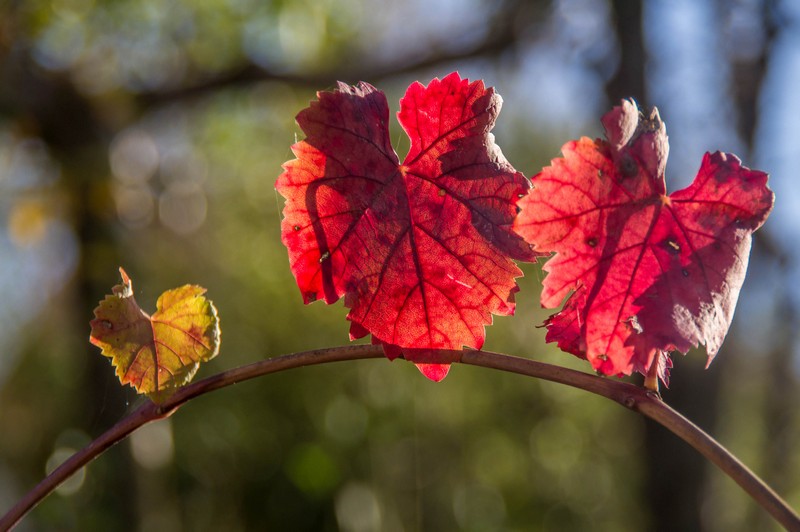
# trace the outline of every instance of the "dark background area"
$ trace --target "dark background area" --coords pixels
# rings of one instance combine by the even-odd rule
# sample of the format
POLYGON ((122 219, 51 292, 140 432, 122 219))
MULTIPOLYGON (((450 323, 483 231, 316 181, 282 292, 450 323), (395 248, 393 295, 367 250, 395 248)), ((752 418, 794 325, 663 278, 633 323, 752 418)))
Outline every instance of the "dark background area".
MULTIPOLYGON (((494 133, 508 160, 530 178, 571 138, 600 135, 600 116, 624 96, 659 109, 670 134, 669 190, 690 183, 706 150, 735 152, 749 166, 770 172, 777 208, 757 237, 733 328, 716 361, 706 370, 703 350, 677 357, 665 400, 720 440, 796 506, 800 506, 797 329, 800 188, 793 182, 800 148, 800 11, 792 1, 495 1, 219 0, 86 0, 28 1, 0 0, 0 513, 70 454, 90 441, 142 402, 131 389, 120 387, 108 362, 87 340, 92 310, 117 281, 120 264, 132 275, 137 300, 148 310, 165 289, 191 282, 206 286, 222 317, 222 354, 201 369, 198 377, 278 354, 348 343, 343 306, 303 305, 280 241, 281 200, 273 186, 299 132, 293 118, 320 90, 364 79, 386 92, 393 113, 407 85, 453 72, 494 85, 505 101, 494 133)), ((671 434, 608 401, 556 385, 459 365, 440 385, 425 380, 411 364, 378 360, 302 369, 245 383, 196 400, 170 419, 146 427, 93 463, 27 516, 19 530, 631 530, 771 530, 776 526, 738 487, 671 434)), ((487 331, 487 348, 587 370, 590 366, 545 344, 538 298, 541 267, 525 264, 516 317, 498 318, 487 331)), ((395 121, 392 134, 401 159, 409 144, 395 121)))

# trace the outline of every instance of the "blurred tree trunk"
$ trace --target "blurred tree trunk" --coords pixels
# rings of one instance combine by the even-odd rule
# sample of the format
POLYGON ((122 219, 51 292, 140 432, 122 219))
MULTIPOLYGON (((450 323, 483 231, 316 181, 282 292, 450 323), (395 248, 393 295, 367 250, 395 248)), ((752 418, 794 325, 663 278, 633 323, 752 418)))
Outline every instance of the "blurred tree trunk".
MULTIPOLYGON (((762 359, 766 364, 762 419, 766 437, 762 438, 763 446, 759 453, 763 464, 756 470, 780 495, 785 496, 792 483, 793 469, 787 466, 787 460, 797 448, 797 428, 793 420, 798 398, 797 388, 798 384, 793 366, 793 350, 797 337, 798 312, 788 295, 784 293, 780 301, 774 303, 779 310, 774 314, 781 317, 782 321, 773 325, 774 333, 770 349, 762 359)), ((758 109, 762 99, 762 89, 779 29, 774 18, 778 10, 774 0, 767 0, 761 3, 758 23, 764 35, 764 42, 758 53, 737 55, 732 60, 732 91, 737 105, 738 131, 752 155, 758 124, 758 109)), ((754 260, 754 264, 784 262, 785 254, 775 243, 769 240, 768 233, 759 232, 753 251, 763 261, 754 260)), ((746 521, 748 530, 762 530, 774 526, 773 520, 757 506, 751 505, 746 521)))
POLYGON ((620 62, 616 72, 606 85, 606 93, 611 105, 616 105, 621 99, 633 97, 642 106, 648 105, 645 75, 646 57, 643 36, 642 2, 630 0, 612 0, 612 20, 620 50, 620 62))
MULTIPOLYGON (((651 519, 649 530, 671 532, 678 530, 701 530, 702 499, 708 465, 701 456, 658 424, 648 421, 645 426, 644 468, 647 488, 643 499, 649 507, 648 513, 651 519)), ((643 107, 648 105, 646 70, 647 57, 643 35, 643 3, 627 0, 614 0, 612 17, 621 51, 619 68, 605 88, 611 104, 615 104, 621 98, 634 96, 643 107)), ((703 370, 702 353, 693 353, 689 358, 678 357, 675 368, 677 375, 669 389, 661 391, 666 402, 703 428, 713 433, 716 416, 721 374, 713 367, 708 371, 703 370)))
MULTIPOLYGON (((755 23, 763 31, 764 42, 758 50, 746 50, 741 53, 734 49, 730 52, 733 56, 731 63, 732 76, 730 89, 732 94, 736 112, 738 133, 751 153, 753 151, 761 91, 767 69, 769 57, 777 30, 771 22, 770 11, 774 10, 771 6, 774 2, 765 0, 762 4, 758 19, 755 23)), ((724 12, 725 6, 723 2, 717 6, 717 12, 724 12)))
MULTIPOLYGON (((103 294, 109 292, 119 261, 110 223, 98 213, 98 193, 108 192, 104 182, 108 175, 107 150, 108 140, 87 99, 76 91, 66 77, 45 72, 32 60, 27 43, 17 41, 0 55, 0 67, 7 82, 0 93, 0 109, 13 121, 23 124, 27 134, 43 139, 61 171, 60 187, 67 199, 75 233, 79 242, 79 263, 66 300, 71 302, 72 330, 86 333, 81 343, 66 338, 61 341, 83 347, 74 351, 74 357, 86 357, 85 363, 76 360, 75 364, 85 368, 82 386, 75 387, 83 392, 82 397, 75 399, 75 417, 64 421, 64 430, 71 424, 93 432, 88 435, 94 438, 118 421, 126 409, 125 391, 116 381, 107 359, 88 343, 89 320, 93 317, 92 311, 103 294), (103 283, 97 284, 98 271, 103 271, 103 283)), ((104 477, 97 482, 104 488, 94 493, 102 508, 121 522, 136 523, 130 459, 120 446, 110 467, 93 470, 104 477)))

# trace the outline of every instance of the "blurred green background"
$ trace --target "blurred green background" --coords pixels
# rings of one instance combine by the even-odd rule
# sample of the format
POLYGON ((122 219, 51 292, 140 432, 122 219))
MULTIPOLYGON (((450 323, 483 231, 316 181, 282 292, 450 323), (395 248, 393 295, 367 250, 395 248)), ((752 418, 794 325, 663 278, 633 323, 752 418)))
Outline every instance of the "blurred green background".
MULTIPOLYGON (((365 80, 386 92, 393 112, 407 85, 453 72, 494 85, 506 101, 494 133, 508 160, 529 177, 539 171, 571 137, 600 135, 599 117, 623 96, 660 108, 670 136, 669 188, 690 182, 706 149, 736 152, 748 165, 768 171, 778 198, 775 213, 758 235, 733 329, 716 361, 706 370, 702 351, 676 358, 672 387, 662 393, 667 401, 713 434, 795 505, 800 506, 797 328, 800 189, 793 181, 800 141, 800 10, 792 0, 684 1, 522 0, 410 0, 405 2, 342 0, 27 0, 0 0, 0 513, 6 510, 58 463, 142 403, 130 388, 121 389, 107 360, 87 342, 92 309, 117 281, 120 264, 132 275, 137 301, 150 310, 161 291, 189 282, 206 286, 222 317, 222 351, 197 377, 283 353, 348 343, 343 306, 303 305, 278 234, 283 201, 273 189, 282 162, 292 158, 289 147, 301 134, 293 118, 322 88, 365 80)), ((408 363, 375 360, 301 369, 244 383, 193 401, 168 420, 148 426, 104 455, 29 514, 18 530, 341 530, 346 531, 485 530, 770 530, 778 527, 729 480, 674 437, 615 404, 566 387, 469 367, 455 367, 441 384, 430 383, 408 363)), ((538 297, 541 268, 525 264, 516 317, 495 319, 485 347, 589 371, 589 366, 545 343, 538 297)), ((395 123, 392 135, 401 158, 409 144, 395 123)))

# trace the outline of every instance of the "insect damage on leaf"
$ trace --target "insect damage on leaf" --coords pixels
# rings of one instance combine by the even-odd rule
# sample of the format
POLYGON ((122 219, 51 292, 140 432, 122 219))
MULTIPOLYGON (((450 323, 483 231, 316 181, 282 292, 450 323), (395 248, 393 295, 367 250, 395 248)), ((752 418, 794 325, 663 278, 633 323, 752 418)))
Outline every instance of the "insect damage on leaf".
MULTIPOLYGON (((735 155, 718 152, 705 155, 692 185, 667 196, 664 175, 668 151, 666 128, 655 109, 646 118, 632 101, 624 101, 603 117, 607 140, 582 138, 565 144, 562 155, 533 179, 534 188, 520 203, 521 210, 514 229, 540 252, 556 252, 543 268, 548 273, 540 300, 545 308, 556 308, 567 298, 562 309, 547 320, 547 340, 557 342, 560 348, 590 361, 595 369, 606 375, 629 374, 633 371, 659 376, 665 383, 671 366, 667 353, 677 350, 685 354, 690 347, 705 343, 709 364, 718 351, 730 325, 747 266, 751 244, 751 234, 764 223, 773 205, 773 194, 767 186, 767 174, 746 168, 735 155)), ((658 379, 650 377, 647 384, 652 388, 658 379)))
POLYGON ((194 285, 187 285, 164 292, 158 299, 156 312, 151 316, 142 310, 133 297, 132 281, 121 267, 122 285, 116 285, 94 311, 95 319, 91 321, 90 342, 102 349, 102 354, 110 358, 120 382, 134 387, 138 393, 149 395, 154 401, 166 398, 177 389, 190 381, 201 363, 209 360, 218 354, 220 340, 220 329, 216 310, 212 303, 204 297, 205 289, 194 285))
MULTIPOLYGON (((401 165, 391 145, 388 126, 389 110, 385 95, 364 81, 353 87, 339 82, 334 92, 324 92, 296 117, 307 138, 291 147, 297 158, 286 163, 275 187, 286 199, 281 237, 289 252, 290 265, 306 304, 321 298, 330 304, 343 297, 349 310, 351 339, 371 334, 374 342, 383 344, 388 357, 414 358, 413 349, 443 349, 480 348, 492 314, 508 315, 514 312, 515 278, 522 274, 511 259, 534 260, 537 254, 512 229, 519 199, 529 188, 528 180, 508 163, 490 133, 503 101, 480 81, 471 83, 454 72, 443 79, 435 79, 426 87, 419 83, 412 84, 401 101, 398 120, 411 139, 410 151, 401 165)), ((448 364, 430 364, 420 359, 420 369, 432 380, 442 380, 448 364)))

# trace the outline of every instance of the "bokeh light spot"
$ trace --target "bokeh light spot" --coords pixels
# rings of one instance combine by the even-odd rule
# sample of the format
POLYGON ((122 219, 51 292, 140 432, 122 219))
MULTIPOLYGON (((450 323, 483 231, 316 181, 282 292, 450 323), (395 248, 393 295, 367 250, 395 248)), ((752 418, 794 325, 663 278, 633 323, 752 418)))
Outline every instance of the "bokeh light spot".
POLYGON ((138 464, 146 469, 153 470, 161 469, 172 462, 174 451, 172 431, 172 426, 169 418, 142 427, 131 435, 131 453, 138 464))
POLYGON ((338 465, 325 449, 315 444, 302 444, 293 448, 286 463, 286 472, 292 483, 305 493, 312 496, 323 496, 330 492, 338 483, 340 478, 340 471, 338 465))
POLYGON ((202 187, 195 183, 178 183, 171 184, 159 199, 159 218, 164 225, 176 233, 182 235, 188 235, 200 228, 206 220, 207 210, 207 199, 202 187))
MULTIPOLYGON (((69 496, 74 494, 81 489, 84 483, 86 475, 85 468, 81 468, 73 475, 62 483, 55 491, 62 496, 69 496)), ((77 450, 70 447, 57 447, 46 461, 46 472, 48 475, 75 453, 77 450)))
POLYGON ((33 201, 21 200, 12 207, 8 220, 8 232, 12 242, 18 246, 23 246, 34 245, 41 241, 45 234, 47 226, 48 216, 41 202, 33 201))
POLYGON ((335 503, 337 521, 342 530, 349 532, 367 532, 381 529, 382 516, 379 502, 373 490, 363 483, 353 482, 347 484, 337 495, 335 503))
POLYGON ((155 200, 149 186, 145 185, 117 186, 114 191, 114 198, 119 219, 127 228, 140 228, 146 226, 153 220, 155 211, 155 200))
POLYGON ((137 129, 129 129, 119 133, 112 143, 109 152, 110 163, 113 174, 119 181, 131 184, 144 182, 151 178, 158 168, 160 158, 158 149, 152 137, 145 132, 137 129))

